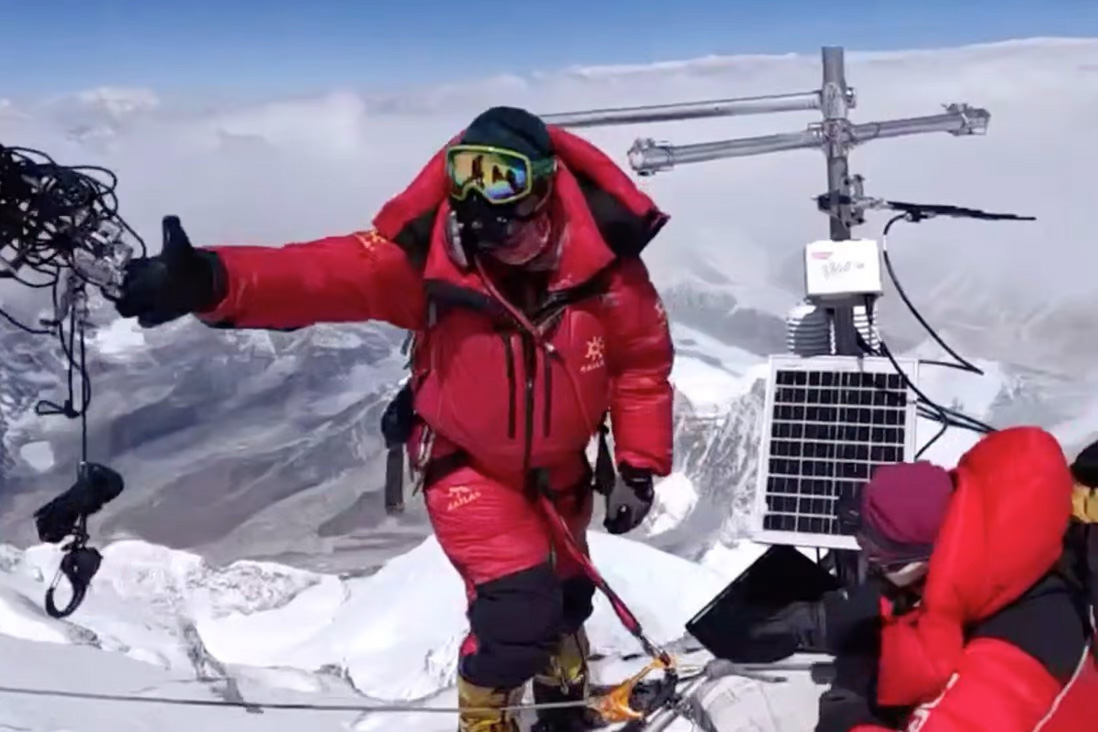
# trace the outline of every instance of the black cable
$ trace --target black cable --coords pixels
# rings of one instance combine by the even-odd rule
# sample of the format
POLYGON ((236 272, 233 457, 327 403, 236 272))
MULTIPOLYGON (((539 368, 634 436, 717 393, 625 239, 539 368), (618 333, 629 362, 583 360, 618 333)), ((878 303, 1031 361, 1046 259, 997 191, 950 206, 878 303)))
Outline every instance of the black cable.
MULTIPOLYGON (((915 210, 911 210, 892 217, 885 225, 882 236, 882 255, 889 277, 901 298, 911 313, 937 343, 957 361, 953 363, 934 360, 920 360, 921 363, 952 368, 980 375, 985 375, 984 371, 963 357, 947 344, 921 314, 907 295, 899 281, 891 262, 887 245, 887 236, 892 226, 899 221, 904 220, 915 222, 923 220, 928 215, 915 210)), ((913 390, 929 405, 935 409, 944 427, 957 426, 984 433, 995 432, 994 428, 981 421, 957 411, 944 408, 926 397, 912 386, 913 390)), ((944 429, 920 450, 920 454, 944 433, 944 429)), ((887 346, 882 342, 881 347, 899 371, 898 365, 887 351, 887 346)), ((871 323, 870 304, 870 298, 867 298, 866 309, 871 323)))
POLYGON ((914 458, 917 462, 926 451, 938 441, 947 432, 949 425, 942 421, 941 427, 934 436, 916 452, 914 458))
MULTIPOLYGON (((984 434, 996 431, 994 428, 974 418, 954 410, 943 407, 930 398, 911 380, 892 353, 883 339, 879 341, 878 349, 874 349, 855 328, 855 339, 862 351, 870 355, 887 358, 908 389, 915 393, 918 399, 917 406, 926 407, 919 411, 919 416, 941 423, 942 427, 936 435, 916 452, 915 459, 919 459, 927 450, 941 438, 951 425, 984 434), (927 414, 928 409, 934 409, 933 413, 927 414)), ((866 296, 864 300, 868 330, 872 334, 874 327, 872 296, 866 296)))
POLYGON ((81 374, 82 394, 80 418, 81 422, 81 464, 88 463, 88 412, 91 402, 91 382, 87 372, 86 341, 84 329, 80 328, 80 361, 79 366, 81 374))
POLYGON ((961 364, 954 362, 949 362, 931 359, 918 359, 918 363, 921 365, 927 365, 940 366, 946 368, 950 368, 963 371, 968 373, 972 373, 972 370, 961 364))
POLYGON ((52 335, 55 331, 44 329, 36 329, 21 322, 13 316, 1 308, 0 309, 0 317, 4 318, 9 322, 25 332, 32 335, 52 335))
POLYGON ((918 398, 917 403, 934 410, 935 414, 931 416, 924 414, 920 416, 952 426, 960 427, 983 433, 995 432, 995 428, 975 418, 952 409, 943 407, 931 399, 911 381, 910 377, 905 373, 895 357, 885 343, 881 340, 878 351, 871 349, 861 336, 857 333, 857 339, 861 348, 871 355, 880 356, 887 358, 906 386, 914 392, 918 398))
POLYGON ((951 425, 983 433, 988 433, 996 431, 996 429, 977 419, 961 412, 932 403, 933 408, 938 411, 938 414, 951 425))
MULTIPOLYGON (((961 356, 945 342, 925 319, 918 310, 907 295, 899 281, 891 262, 887 244, 887 236, 892 226, 900 220, 918 221, 912 213, 904 213, 893 216, 885 225, 882 236, 882 256, 888 275, 901 299, 915 318, 938 344, 958 362, 950 366, 981 375, 985 373, 966 359, 961 356)), ((932 362, 938 365, 948 365, 941 362, 932 362)))

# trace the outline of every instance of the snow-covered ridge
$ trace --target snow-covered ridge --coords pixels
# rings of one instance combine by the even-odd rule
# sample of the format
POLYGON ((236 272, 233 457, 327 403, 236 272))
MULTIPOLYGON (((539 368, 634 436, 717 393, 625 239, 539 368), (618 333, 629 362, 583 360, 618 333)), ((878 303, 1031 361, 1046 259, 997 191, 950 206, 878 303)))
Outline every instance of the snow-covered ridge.
MULTIPOLYGON (((305 728, 326 732, 378 732, 399 729, 411 732, 451 732, 455 713, 422 713, 419 708, 452 709, 457 702, 454 686, 458 646, 466 628, 464 589, 436 543, 430 539, 369 578, 342 579, 265 563, 239 562, 217 571, 194 555, 140 542, 117 542, 106 547, 104 564, 83 606, 65 622, 49 619, 41 609, 41 595, 57 561, 57 548, 41 545, 24 552, 0 545, 0 652, 22 663, 0 665, 0 686, 245 703, 350 704, 346 712, 303 711, 250 714, 234 708, 172 706, 25 696, 1 691, 0 726, 36 732, 66 729, 101 732, 119 729, 121 720, 139 720, 135 731, 192 732, 196 729, 231 729, 235 732, 292 732, 305 728), (379 702, 411 705, 412 709, 394 714, 367 710, 379 702)), ((683 637, 685 622, 760 554, 762 548, 750 544, 713 554, 703 567, 625 538, 598 534, 591 541, 593 558, 657 643, 670 644, 686 665, 705 662, 707 655, 673 642, 683 637)), ((727 679, 712 700, 745 731, 802 732, 814 723, 815 699, 821 689, 803 672, 794 672, 785 682, 764 684, 746 679, 727 679)), ((618 683, 643 665, 635 644, 600 596, 588 628, 594 651, 593 677, 597 683, 618 683)), ((669 732, 690 732, 690 725, 680 719, 669 732)))
MULTIPOLYGON (((376 699, 407 700, 427 698, 454 684, 458 648, 466 629, 464 588, 433 537, 368 578, 347 578, 304 571, 272 563, 239 561, 218 570, 198 556, 138 541, 119 541, 104 547, 104 562, 83 605, 66 622, 49 618, 40 606, 60 556, 55 546, 42 545, 23 551, 0 546, 0 634, 36 641, 92 645, 170 670, 218 675, 239 667, 282 668, 346 679, 362 694, 376 699)), ((685 623, 732 579, 718 567, 702 567, 630 539, 598 533, 591 536, 592 555, 607 579, 628 602, 655 641, 669 644, 684 637, 685 623)), ((601 595, 589 628, 596 654, 613 657, 637 652, 637 643, 621 626, 601 595)))

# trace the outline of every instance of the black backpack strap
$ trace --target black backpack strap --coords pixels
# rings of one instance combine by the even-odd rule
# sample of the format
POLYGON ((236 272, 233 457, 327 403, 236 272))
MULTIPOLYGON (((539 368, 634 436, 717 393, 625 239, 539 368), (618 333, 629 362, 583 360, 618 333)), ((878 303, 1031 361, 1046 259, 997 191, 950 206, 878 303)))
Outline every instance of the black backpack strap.
POLYGON ((411 436, 414 425, 413 392, 410 378, 401 388, 387 406, 381 418, 381 430, 387 451, 384 494, 386 511, 391 514, 403 512, 404 507, 403 483, 404 467, 404 448, 411 436))
MULTIPOLYGON (((387 452, 384 491, 386 512, 390 514, 402 513, 404 509, 404 460, 407 443, 411 438, 417 417, 414 410, 414 391, 424 374, 415 375, 414 370, 405 383, 386 407, 381 419, 381 429, 387 452)), ((426 329, 421 333, 409 330, 401 346, 401 352, 407 359, 404 368, 413 369, 417 347, 420 341, 436 323, 438 318, 437 301, 432 297, 428 297, 426 329)))
POLYGON ((611 452, 608 445, 607 437, 609 433, 609 428, 607 422, 607 414, 604 414, 598 429, 598 447, 594 478, 594 490, 608 496, 616 481, 616 473, 611 452))
MULTIPOLYGON (((1096 618, 1098 614, 1098 524, 1094 523, 1083 524, 1083 532, 1084 536, 1082 542, 1085 556, 1084 563, 1086 571, 1086 582, 1090 603, 1092 634, 1098 636, 1098 628, 1096 618)), ((1098 659, 1098 637, 1096 641, 1092 646, 1098 659)))
MULTIPOLYGON (((1095 621, 1098 611, 1098 524, 1072 519, 1064 538, 1064 550, 1055 571, 1070 582, 1077 594, 1085 599, 1085 614, 1095 641, 1098 641, 1098 626, 1095 621)), ((1098 659, 1098 642, 1092 641, 1092 650, 1098 659)))

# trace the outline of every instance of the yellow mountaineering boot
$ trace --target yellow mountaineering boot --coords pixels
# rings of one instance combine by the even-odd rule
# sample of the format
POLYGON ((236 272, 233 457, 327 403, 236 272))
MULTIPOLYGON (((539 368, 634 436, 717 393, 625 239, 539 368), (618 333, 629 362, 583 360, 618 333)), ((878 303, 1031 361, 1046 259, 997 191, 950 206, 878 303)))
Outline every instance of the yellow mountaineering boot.
MULTIPOLYGON (((590 647, 583 627, 577 632, 562 636, 551 658, 549 667, 533 679, 534 703, 550 703, 585 700, 590 690, 588 659, 590 647)), ((600 726, 594 714, 583 706, 537 710, 537 721, 531 732, 580 732, 600 726)))
POLYGON ((517 721, 517 712, 503 709, 521 703, 523 688, 507 690, 481 687, 473 685, 458 674, 458 705, 460 710, 458 732, 519 732, 517 721))

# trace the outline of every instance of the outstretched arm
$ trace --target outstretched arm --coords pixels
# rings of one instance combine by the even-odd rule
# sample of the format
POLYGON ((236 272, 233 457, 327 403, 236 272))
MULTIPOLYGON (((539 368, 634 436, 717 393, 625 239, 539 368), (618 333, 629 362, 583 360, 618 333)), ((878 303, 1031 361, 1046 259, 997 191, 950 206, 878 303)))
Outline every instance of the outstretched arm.
POLYGON ((325 322, 381 320, 409 330, 420 327, 425 309, 421 277, 402 249, 372 230, 277 247, 241 246, 210 247, 218 256, 224 268, 223 298, 214 308, 196 314, 205 323, 227 327, 289 329, 325 322))
POLYGON ((664 477, 670 472, 672 463, 672 415, 673 391, 669 380, 674 354, 667 320, 663 305, 640 258, 625 261, 613 272, 610 287, 603 299, 605 310, 603 318, 607 332, 607 356, 611 379, 611 419, 617 464, 626 463, 664 477))

